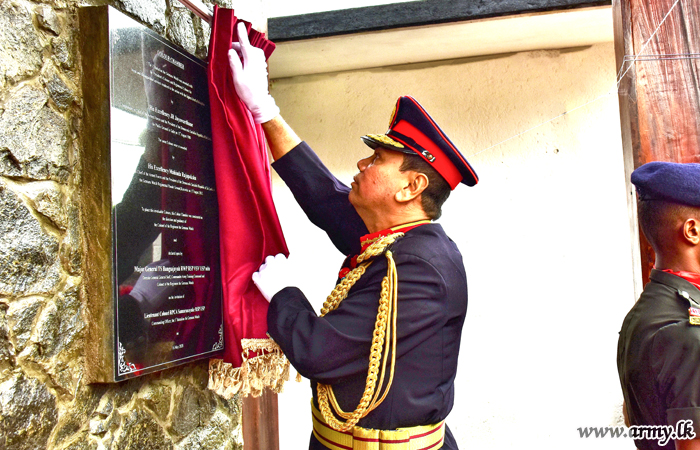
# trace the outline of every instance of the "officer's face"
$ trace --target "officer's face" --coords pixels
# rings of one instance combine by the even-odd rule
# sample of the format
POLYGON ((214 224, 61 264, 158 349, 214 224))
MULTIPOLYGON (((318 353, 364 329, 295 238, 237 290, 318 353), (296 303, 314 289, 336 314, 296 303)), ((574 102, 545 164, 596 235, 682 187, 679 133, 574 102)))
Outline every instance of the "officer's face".
POLYGON ((403 162, 403 154, 398 152, 378 147, 370 157, 359 160, 357 164, 359 171, 351 185, 352 190, 349 195, 349 200, 361 215, 364 209, 376 213, 380 213, 390 207, 395 201, 395 194, 408 184, 408 172, 402 173, 399 169, 403 162))

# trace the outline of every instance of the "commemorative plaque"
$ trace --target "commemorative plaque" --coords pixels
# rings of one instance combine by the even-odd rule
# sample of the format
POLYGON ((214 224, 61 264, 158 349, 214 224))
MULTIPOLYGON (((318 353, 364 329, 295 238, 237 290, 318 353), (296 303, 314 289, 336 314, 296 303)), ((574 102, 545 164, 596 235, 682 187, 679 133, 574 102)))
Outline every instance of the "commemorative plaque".
POLYGON ((118 381, 213 355, 223 350, 222 294, 218 230, 218 209, 214 176, 206 64, 113 8, 103 6, 81 8, 80 19, 84 85, 83 195, 82 217, 85 224, 86 260, 85 293, 90 324, 87 372, 91 381, 118 381))

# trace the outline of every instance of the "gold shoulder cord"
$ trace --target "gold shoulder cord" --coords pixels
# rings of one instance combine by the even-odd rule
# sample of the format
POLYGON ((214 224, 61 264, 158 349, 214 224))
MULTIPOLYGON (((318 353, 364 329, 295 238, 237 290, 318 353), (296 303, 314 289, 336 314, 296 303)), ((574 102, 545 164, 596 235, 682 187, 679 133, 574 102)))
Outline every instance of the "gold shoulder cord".
MULTIPOLYGON (((317 393, 320 410, 327 424, 337 431, 347 431, 353 428, 358 421, 376 408, 386 397, 393 381, 396 353, 396 336, 398 281, 396 266, 391 251, 386 250, 387 266, 387 273, 382 282, 382 287, 371 348, 365 389, 358 406, 353 412, 344 412, 340 407, 330 385, 317 383, 317 393), (380 398, 381 387, 384 383, 388 354, 391 348, 391 364, 387 386, 380 398), (344 423, 337 419, 331 410, 331 405, 338 416, 344 418, 344 423), (379 374, 379 381, 377 390, 377 379, 379 374), (391 316, 391 324, 387 323, 391 316)), ((381 255, 389 245, 405 233, 395 233, 379 239, 367 248, 357 259, 359 266, 354 269, 339 283, 328 297, 321 310, 321 316, 336 309, 342 300, 347 297, 348 292, 364 273, 371 262, 361 263, 372 257, 381 255)))

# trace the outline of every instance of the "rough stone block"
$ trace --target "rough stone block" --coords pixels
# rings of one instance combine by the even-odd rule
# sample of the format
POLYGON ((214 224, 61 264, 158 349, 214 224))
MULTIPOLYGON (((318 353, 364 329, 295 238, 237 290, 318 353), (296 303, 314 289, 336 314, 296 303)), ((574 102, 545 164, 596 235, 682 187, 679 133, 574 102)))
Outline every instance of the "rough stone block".
POLYGON ((40 70, 42 63, 42 45, 33 24, 31 11, 23 5, 10 1, 0 2, 0 46, 1 50, 0 55, 0 89, 5 88, 8 83, 13 83, 32 76, 40 70))
POLYGON ((70 445, 63 447, 67 442, 74 442, 78 439, 87 440, 87 433, 90 419, 94 414, 98 404, 110 387, 104 384, 98 385, 87 385, 81 384, 75 392, 75 396, 72 402, 68 403, 62 403, 63 410, 56 425, 48 448, 60 448, 64 450, 68 448, 73 448, 70 445))
POLYGON ((232 450, 238 448, 237 444, 241 438, 236 436, 236 425, 233 420, 218 410, 211 419, 207 426, 196 429, 185 438, 177 444, 179 449, 192 449, 196 448, 203 449, 232 450))
POLYGON ((144 387, 139 396, 145 407, 149 410, 161 421, 165 421, 170 411, 172 393, 172 389, 168 386, 153 384, 144 387))
POLYGON ((50 358, 56 355, 57 350, 61 344, 61 337, 59 333, 60 323, 61 319, 55 303, 49 303, 39 316, 36 326, 36 337, 37 343, 41 349, 40 353, 43 358, 50 358))
POLYGON ((22 167, 9 151, 0 149, 0 174, 17 177, 22 176, 22 167))
POLYGON ((95 435, 100 435, 105 433, 106 432, 106 428, 104 427, 104 423, 102 420, 98 419, 91 419, 89 425, 89 430, 90 434, 95 435))
POLYGON ((47 307, 37 322, 36 332, 38 337, 38 342, 43 348, 42 354, 49 358, 59 355, 66 362, 76 357, 82 341, 82 331, 86 328, 81 313, 81 303, 79 297, 79 289, 75 280, 69 278, 64 289, 57 297, 53 307, 47 307), (42 321, 45 314, 48 320, 42 321), (56 320, 51 319, 55 314, 56 320))
POLYGON ((100 448, 98 444, 90 439, 87 431, 84 431, 74 438, 73 438, 71 442, 64 447, 61 448, 61 450, 96 450, 100 448))
POLYGON ((69 172, 68 155, 67 151, 69 127, 64 117, 51 110, 47 104, 48 96, 44 91, 30 85, 26 85, 14 92, 6 104, 4 112, 0 116, 0 151, 9 151, 11 158, 21 170, 23 176, 38 180, 47 179, 53 179, 60 182, 66 182, 69 172))
POLYGON ((9 327, 6 315, 7 306, 0 303, 0 379, 2 379, 4 374, 8 372, 15 364, 15 353, 9 335, 9 327))
POLYGON ((204 21, 200 21, 200 26, 198 30, 198 37, 197 50, 195 54, 198 57, 206 61, 208 57, 208 50, 211 33, 211 28, 208 23, 204 21))
POLYGON ((84 344, 83 332, 85 326, 81 313, 81 303, 78 296, 78 286, 74 279, 69 277, 64 284, 63 289, 57 296, 54 302, 50 302, 43 308, 36 321, 32 335, 31 341, 33 345, 29 346, 20 355, 20 363, 32 366, 38 365, 49 378, 51 386, 64 394, 72 394, 75 389, 79 375, 76 371, 76 366, 80 365, 78 359, 81 355, 84 344))
POLYGON ((29 198, 35 210, 48 218, 56 227, 64 231, 67 227, 66 213, 67 215, 66 199, 59 184, 48 181, 43 182, 29 183, 24 187, 22 192, 29 198))
POLYGON ((171 423, 169 429, 173 435, 180 437, 186 436, 194 430, 206 423, 214 412, 212 406, 204 393, 190 386, 185 386, 182 391, 176 391, 174 403, 175 407, 172 414, 171 423))
POLYGON ((166 4, 165 0, 154 0, 146 2, 139 0, 116 0, 115 2, 119 9, 135 16, 148 25, 155 31, 162 34, 165 29, 165 20, 166 4))
POLYGON ((192 365, 187 367, 190 378, 193 385, 203 391, 207 391, 208 387, 209 365, 208 360, 204 360, 192 365))
POLYGON ((63 267, 65 271, 72 275, 79 275, 81 269, 81 265, 83 260, 80 233, 80 220, 79 211, 71 201, 65 207, 64 211, 67 217, 67 229, 60 247, 60 256, 63 267))
MULTIPOLYGON (((240 6, 240 2, 239 1, 237 5, 235 0, 219 0, 215 2, 222 8, 234 9, 239 6, 240 6)), ((205 4, 212 5, 209 9, 213 10, 213 6, 214 2, 210 1, 204 1, 205 4)))
POLYGON ((7 312, 7 319, 11 338, 14 343, 17 353, 22 352, 30 338, 34 323, 38 313, 43 304, 43 299, 36 297, 28 297, 11 303, 7 312))
POLYGON ((113 432, 117 430, 121 423, 122 417, 118 410, 113 410, 110 415, 106 417, 103 423, 105 429, 113 432))
POLYGON ((50 96, 58 108, 64 112, 73 102, 77 101, 76 90, 72 83, 64 79, 57 72, 50 72, 45 78, 44 83, 48 91, 50 96))
POLYGON ((149 414, 141 410, 133 410, 123 417, 122 425, 115 435, 113 443, 113 448, 120 450, 141 450, 145 448, 152 450, 169 450, 174 448, 173 443, 160 426, 149 414))
POLYGON ((37 449, 45 448, 49 437, 57 421, 56 399, 43 384, 36 380, 25 378, 21 373, 0 384, 0 391, 0 435, 5 437, 4 450, 14 450, 37 449))
POLYGON ((119 389, 115 390, 113 395, 114 408, 121 408, 132 400, 132 398, 136 395, 143 385, 150 381, 150 378, 146 377, 141 377, 137 378, 134 378, 119 384, 119 389))
POLYGON ((60 32, 61 28, 60 23, 58 16, 54 10, 50 6, 42 5, 36 8, 36 13, 39 25, 43 28, 51 32, 57 36, 60 32))
POLYGON ((195 32, 191 13, 187 10, 175 10, 172 13, 167 31, 167 37, 173 42, 179 45, 189 52, 195 55, 197 48, 197 39, 195 32))
POLYGON ((53 52, 53 56, 60 66, 66 69, 71 69, 74 67, 75 61, 73 54, 74 46, 73 42, 69 40, 69 38, 58 37, 52 39, 51 44, 53 52))
POLYGON ((49 294, 56 291, 61 275, 58 254, 58 242, 56 237, 46 232, 19 197, 0 180, 0 295, 24 295, 49 294))
POLYGON ((104 395, 100 400, 99 404, 95 411, 98 414, 104 418, 108 416, 114 409, 114 404, 113 399, 111 395, 104 395))

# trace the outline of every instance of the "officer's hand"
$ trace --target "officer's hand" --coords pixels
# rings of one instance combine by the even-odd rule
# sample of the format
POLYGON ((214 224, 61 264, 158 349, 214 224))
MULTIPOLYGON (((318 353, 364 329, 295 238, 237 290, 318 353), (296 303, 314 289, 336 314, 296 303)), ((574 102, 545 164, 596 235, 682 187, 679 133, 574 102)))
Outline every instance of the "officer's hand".
POLYGON ((290 271, 287 266, 288 262, 287 258, 282 254, 278 254, 274 256, 269 256, 265 259, 265 263, 259 268, 259 271, 253 274, 252 279, 255 284, 269 303, 274 295, 286 287, 293 286, 290 279, 290 271))
POLYGON ((251 112, 256 123, 264 123, 278 115, 280 111, 273 98, 268 91, 267 64, 263 50, 251 45, 249 41, 245 25, 239 21, 238 28, 238 43, 233 43, 229 52, 229 60, 233 75, 233 80, 236 92, 239 97, 251 112))

